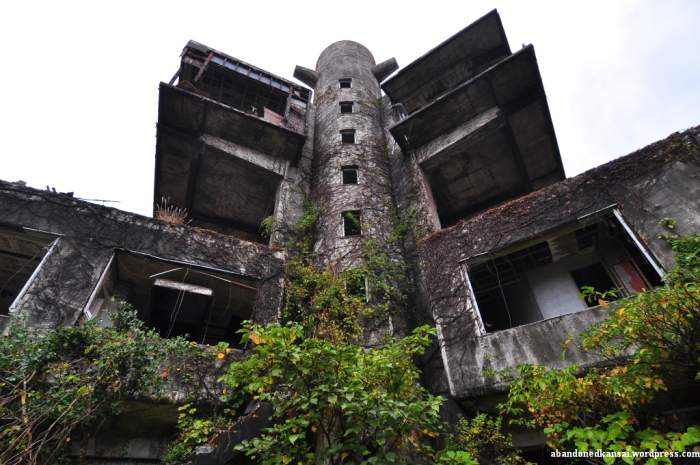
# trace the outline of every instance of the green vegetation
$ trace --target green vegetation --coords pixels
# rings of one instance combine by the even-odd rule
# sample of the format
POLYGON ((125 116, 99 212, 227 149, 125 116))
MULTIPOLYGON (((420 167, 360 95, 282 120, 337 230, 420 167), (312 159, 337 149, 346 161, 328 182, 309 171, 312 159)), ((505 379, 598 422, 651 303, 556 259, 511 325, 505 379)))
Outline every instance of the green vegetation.
MULTIPOLYGON (((700 265, 700 236, 694 235, 672 241, 677 265, 666 277, 664 286, 610 304, 614 310, 603 322, 578 337, 571 337, 564 343, 567 348, 578 340, 581 349, 599 354, 601 361, 613 360, 614 366, 585 369, 577 364, 558 370, 542 366, 524 365, 517 367, 517 377, 511 370, 494 374, 500 381, 512 381, 507 402, 501 405, 502 413, 516 417, 511 422, 533 428, 544 428, 550 447, 557 450, 650 451, 680 452, 687 450, 700 450, 700 429, 691 426, 684 431, 676 431, 670 421, 660 416, 659 405, 654 402, 671 386, 680 386, 684 389, 696 389, 700 380, 700 291, 698 284, 700 265)), ((605 457, 605 463, 645 461, 651 465, 661 462, 672 463, 668 457, 644 458, 623 457, 619 458, 605 457)), ((586 294, 595 296, 607 308, 606 296, 587 289, 586 294)))
POLYGON ((263 238, 267 238, 271 236, 275 221, 274 216, 268 216, 262 220, 260 227, 260 234, 263 238))
POLYGON ((91 430, 99 419, 119 413, 121 400, 155 397, 162 395, 168 384, 165 374, 168 369, 166 361, 199 351, 183 339, 162 340, 155 332, 145 329, 133 310, 127 304, 119 304, 117 312, 111 317, 115 327, 100 328, 98 320, 89 321, 79 327, 66 327, 44 332, 28 332, 18 319, 14 321, 8 336, 0 337, 0 446, 0 463, 7 464, 17 463, 30 464, 59 463, 74 439, 81 440, 79 464, 83 460, 91 430))
POLYGON ((288 247, 293 252, 286 269, 285 325, 274 324, 264 328, 250 323, 242 336, 255 344, 254 354, 246 361, 233 364, 222 379, 227 385, 226 401, 234 408, 250 398, 273 402, 278 423, 253 441, 243 443, 237 447, 265 463, 339 463, 373 464, 396 463, 424 459, 433 455, 423 438, 435 437, 440 427, 438 412, 442 399, 431 395, 417 384, 418 372, 412 358, 423 352, 435 330, 424 327, 417 329, 414 334, 400 341, 387 337, 380 348, 364 348, 358 345, 364 327, 386 325, 389 313, 396 306, 404 303, 407 284, 402 267, 394 263, 375 240, 363 241, 363 264, 347 270, 339 270, 335 265, 322 269, 315 267, 309 250, 319 210, 307 201, 304 215, 295 226, 299 239, 288 247))
MULTIPOLYGON (((363 241, 362 264, 352 269, 315 268, 309 248, 319 210, 307 202, 304 217, 296 224, 297 240, 287 246, 292 253, 287 265, 284 322, 263 327, 248 322, 241 334, 255 346, 250 358, 232 364, 220 380, 222 408, 212 416, 201 415, 191 398, 180 409, 180 436, 171 445, 163 461, 186 461, 196 446, 209 442, 217 429, 229 427, 237 420, 237 409, 251 399, 273 403, 276 421, 259 436, 236 447, 262 464, 350 464, 429 463, 473 465, 526 464, 501 426, 505 418, 519 426, 544 430, 553 450, 670 451, 700 450, 700 428, 691 426, 680 431, 660 414, 659 397, 681 385, 687 390, 700 383, 700 235, 672 240, 677 263, 661 287, 612 303, 618 294, 585 289, 583 296, 613 310, 602 323, 564 342, 566 350, 574 344, 613 363, 587 369, 575 364, 563 370, 531 365, 492 374, 497 381, 510 383, 508 400, 499 406, 502 416, 461 419, 453 435, 446 435, 447 448, 438 455, 431 447, 433 438, 445 433, 438 414, 443 398, 433 396, 418 384, 419 372, 414 363, 436 332, 424 326, 400 341, 386 335, 378 347, 362 348, 363 328, 385 328, 389 313, 405 305, 407 282, 404 272, 375 240, 363 241)), ((128 305, 119 303, 112 327, 101 328, 96 320, 82 326, 32 333, 15 320, 8 336, 0 340, 0 463, 60 463, 72 442, 79 442, 78 463, 83 463, 89 437, 99 419, 118 414, 123 399, 156 398, 163 395, 175 370, 186 384, 198 381, 179 369, 185 360, 222 360, 230 349, 222 342, 212 352, 180 338, 165 340, 145 328, 128 305)), ((650 464, 671 461, 665 457, 605 457, 605 463, 644 461, 650 464)))
POLYGON ((480 414, 471 420, 461 418, 454 434, 447 437, 447 445, 441 459, 444 462, 449 462, 448 458, 453 461, 450 463, 508 465, 527 464, 519 455, 520 451, 513 446, 511 435, 502 433, 502 417, 491 417, 485 414, 480 414))
POLYGON ((372 324, 378 327, 387 322, 389 313, 394 308, 403 304, 405 300, 405 291, 408 286, 403 267, 393 261, 375 240, 365 240, 362 247, 363 263, 350 269, 340 270, 333 262, 328 268, 320 269, 314 265, 309 249, 312 241, 313 228, 320 211, 312 204, 306 201, 304 215, 295 226, 299 236, 298 241, 288 245, 292 253, 286 267, 286 279, 285 286, 286 298, 284 316, 289 320, 302 323, 305 337, 316 337, 335 342, 357 342, 361 335, 362 325, 372 324))
POLYGON ((252 324, 243 338, 256 342, 255 354, 246 361, 233 364, 223 380, 230 388, 228 399, 238 405, 251 395, 256 399, 273 402, 277 424, 252 441, 243 443, 237 447, 265 464, 282 463, 380 464, 405 462, 410 458, 427 456, 432 451, 421 440, 422 436, 435 437, 439 428, 439 407, 443 398, 433 396, 416 384, 418 372, 411 357, 423 351, 434 331, 424 327, 400 341, 388 340, 381 349, 365 349, 356 345, 315 337, 303 338, 304 327, 291 323, 285 326, 274 324, 264 328, 252 324))
POLYGON ((223 410, 228 415, 217 415, 210 417, 197 417, 197 409, 190 404, 185 404, 179 408, 178 427, 181 431, 180 435, 174 442, 170 444, 162 459, 163 463, 174 462, 185 462, 197 446, 207 443, 216 429, 223 429, 232 425, 235 423, 235 411, 229 408, 223 410))

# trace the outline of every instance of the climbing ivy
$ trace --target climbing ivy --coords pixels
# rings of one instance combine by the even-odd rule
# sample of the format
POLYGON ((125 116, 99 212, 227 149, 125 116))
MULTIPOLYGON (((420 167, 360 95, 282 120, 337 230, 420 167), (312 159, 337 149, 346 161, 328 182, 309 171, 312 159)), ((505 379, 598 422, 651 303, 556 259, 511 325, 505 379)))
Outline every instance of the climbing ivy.
POLYGON ((442 398, 433 396, 417 384, 419 373, 413 361, 414 356, 422 354, 436 330, 423 327, 401 341, 386 335, 380 347, 366 348, 360 345, 363 329, 380 326, 394 306, 404 304, 406 281, 403 268, 394 263, 376 240, 363 240, 361 262, 352 268, 341 270, 333 264, 326 268, 316 268, 310 248, 319 208, 306 201, 304 215, 296 225, 296 242, 289 244, 290 255, 286 271, 286 324, 272 324, 265 328, 251 323, 243 333, 243 340, 255 343, 254 353, 248 360, 232 364, 227 374, 220 380, 228 385, 224 400, 234 408, 251 398, 255 401, 271 401, 275 409, 276 424, 258 437, 237 446, 249 456, 265 463, 339 463, 374 464, 409 462, 433 457, 425 439, 437 436, 440 425, 438 413, 442 398))
POLYGON ((341 270, 334 264, 326 268, 318 268, 315 264, 310 249, 315 222, 320 212, 311 202, 305 202, 305 213, 295 227, 299 231, 296 242, 290 245, 290 257, 286 266, 286 284, 285 318, 302 323, 306 337, 319 337, 327 340, 341 342, 357 342, 364 327, 378 327, 386 320, 393 307, 404 304, 407 282, 403 267, 392 260, 375 239, 363 240, 361 262, 351 268, 341 270))

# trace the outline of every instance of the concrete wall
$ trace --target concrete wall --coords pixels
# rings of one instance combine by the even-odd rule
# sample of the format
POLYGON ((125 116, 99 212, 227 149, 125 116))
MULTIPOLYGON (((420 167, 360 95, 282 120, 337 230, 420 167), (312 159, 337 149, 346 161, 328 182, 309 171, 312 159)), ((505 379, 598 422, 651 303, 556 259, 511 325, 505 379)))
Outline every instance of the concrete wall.
POLYGON ((587 309, 585 302, 578 298, 579 290, 568 271, 575 268, 579 268, 601 261, 597 254, 595 251, 585 254, 577 255, 528 272, 526 277, 544 319, 547 319, 578 311, 587 309))
POLYGON ((608 310, 597 307, 550 319, 533 323, 494 333, 478 338, 467 338, 460 346, 460 358, 458 363, 452 358, 455 351, 451 348, 445 351, 449 361, 447 368, 451 396, 460 399, 496 394, 503 386, 497 386, 492 378, 484 376, 483 372, 502 370, 522 364, 535 364, 558 368, 567 366, 574 362, 585 364, 592 364, 598 361, 598 356, 579 351, 572 347, 567 353, 566 360, 561 360, 562 346, 568 335, 586 331, 590 325, 600 322, 608 314, 608 310))
POLYGON ((363 45, 350 41, 343 41, 333 44, 324 50, 318 60, 316 72, 320 75, 315 87, 317 111, 315 120, 313 196, 321 210, 313 250, 319 257, 319 262, 326 266, 333 262, 344 268, 360 262, 362 237, 344 237, 342 213, 349 211, 361 211, 363 238, 377 238, 392 231, 389 209, 392 203, 387 183, 385 141, 381 125, 379 104, 380 92, 379 85, 371 70, 375 63, 371 53, 363 45), (352 165, 358 166, 358 183, 343 185, 340 168, 352 165), (341 143, 340 130, 355 130, 355 144, 341 143), (353 113, 340 113, 340 102, 353 102, 353 113), (340 88, 339 79, 351 79, 351 88, 340 88))
MULTIPOLYGON (((587 310, 485 336, 479 325, 479 316, 471 297, 469 284, 460 261, 486 253, 495 253, 514 244, 544 236, 553 231, 578 223, 578 219, 615 204, 644 249, 653 254, 653 260, 666 269, 673 265, 670 245, 656 235, 666 232, 688 234, 700 227, 700 126, 653 144, 639 151, 461 222, 422 241, 420 247, 419 289, 427 306, 418 308, 440 328, 439 346, 425 356, 424 368, 435 392, 443 392, 447 380, 451 395, 463 398, 488 390, 481 369, 498 369, 523 363, 558 364, 561 346, 568 334, 578 334, 605 315, 599 310, 587 310), (659 219, 673 217, 677 224, 672 231, 659 225, 659 219)), ((583 308, 573 300, 569 305, 568 291, 563 301, 552 293, 547 280, 540 287, 538 278, 557 277, 554 265, 551 273, 547 270, 537 271, 527 278, 539 303, 545 302, 544 318, 583 308)), ((579 360, 573 355, 568 361, 579 360)))
POLYGON ((172 261, 220 270, 257 281, 259 290, 255 301, 256 317, 262 322, 278 320, 282 299, 284 253, 278 249, 186 226, 177 225, 76 200, 66 195, 37 190, 10 183, 0 182, 0 222, 14 226, 35 229, 56 235, 58 239, 54 250, 45 260, 14 313, 28 316, 28 325, 39 328, 49 328, 76 323, 110 258, 117 249, 148 255, 166 261, 172 261))
MULTIPOLYGON (((363 45, 350 41, 341 41, 330 46, 320 55, 315 72, 298 67, 315 90, 315 106, 313 136, 313 162, 311 166, 311 186, 310 199, 321 211, 314 228, 313 257, 319 267, 333 266, 342 269, 362 265, 365 259, 364 245, 367 240, 375 240, 381 249, 397 264, 405 264, 405 255, 401 245, 392 236, 397 226, 397 214, 391 164, 383 123, 386 99, 382 99, 377 79, 373 72, 376 63, 371 53, 363 45), (361 235, 345 236, 343 229, 343 213, 359 210, 361 218, 361 235), (342 171, 343 166, 358 166, 358 184, 343 184, 342 171), (340 136, 343 130, 355 130, 355 144, 343 143, 340 136), (341 113, 340 102, 352 102, 352 112, 341 113), (351 79, 351 88, 341 88, 339 84, 340 79, 351 79)), ((393 308, 387 320, 366 325, 366 343, 377 344, 382 334, 391 330, 397 335, 406 335, 412 325, 407 322, 404 309, 393 308)))

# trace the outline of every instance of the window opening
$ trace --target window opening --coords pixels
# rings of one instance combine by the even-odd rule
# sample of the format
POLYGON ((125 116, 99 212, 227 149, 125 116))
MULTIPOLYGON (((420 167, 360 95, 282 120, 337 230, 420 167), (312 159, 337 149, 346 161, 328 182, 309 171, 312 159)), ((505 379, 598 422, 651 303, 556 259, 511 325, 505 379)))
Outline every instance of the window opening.
POLYGON ((343 228, 344 236, 354 236, 361 235, 361 211, 348 211, 342 213, 343 223, 343 228))
POLYGON ((340 113, 343 114, 349 113, 353 113, 353 102, 340 102, 340 113))
POLYGON ((548 240, 490 259, 484 256, 470 260, 467 264, 467 273, 481 319, 487 332, 502 330, 587 309, 599 304, 586 302, 578 297, 583 286, 590 286, 601 293, 619 287, 622 296, 628 296, 661 283, 660 279, 619 221, 612 215, 574 230, 551 233, 548 240))
POLYGON ((97 318, 100 320, 100 326, 103 327, 113 326, 111 316, 116 310, 116 306, 110 297, 110 291, 109 286, 112 286, 114 281, 114 268, 112 265, 115 259, 115 255, 113 255, 102 273, 98 281, 94 291, 89 298, 84 310, 84 314, 81 318, 81 321, 97 318))
POLYGON ((244 76, 238 76, 232 73, 226 73, 216 70, 212 70, 204 73, 199 85, 199 91, 210 98, 248 113, 253 113, 252 107, 260 109, 266 108, 278 114, 284 114, 288 96, 283 92, 244 76))
POLYGON ((339 80, 339 87, 342 88, 351 88, 352 86, 352 79, 350 78, 344 78, 339 80))
POLYGON ((178 264, 133 253, 121 251, 116 254, 110 281, 105 284, 110 294, 119 294, 119 299, 130 303, 137 309, 139 318, 165 338, 187 335, 194 342, 213 345, 224 340, 234 347, 240 348, 240 334, 235 333, 242 328, 242 322, 252 316, 253 303, 257 293, 256 281, 232 275, 225 272, 186 264, 178 264))
POLYGON ((654 267, 643 253, 639 249, 631 238, 627 237, 628 240, 620 240, 623 246, 629 254, 632 259, 632 263, 639 271, 642 279, 644 279, 648 285, 647 289, 659 286, 663 284, 661 277, 654 267))
POLYGON ((187 90, 199 93, 209 98, 249 113, 254 106, 258 109, 257 117, 271 117, 271 121, 276 122, 276 115, 288 116, 287 110, 294 111, 305 111, 310 95, 310 91, 293 86, 260 70, 251 67, 231 57, 225 57, 213 51, 203 52, 186 46, 182 56, 181 68, 169 83, 172 84, 179 77, 178 86, 187 90))
POLYGON ((587 226, 575 231, 575 235, 578 247, 578 252, 583 252, 594 245, 598 238, 598 224, 597 224, 587 226))
POLYGON ((341 138, 341 142, 347 144, 356 144, 355 130, 350 129, 352 130, 341 130, 340 132, 341 138))
POLYGON ((102 286, 96 295, 86 312, 88 319, 96 318, 100 319, 100 326, 103 327, 114 326, 111 320, 111 316, 116 310, 116 306, 110 297, 106 287, 102 286))
POLYGON ((341 168, 342 172, 342 178, 343 184, 358 184, 358 167, 353 165, 349 166, 344 166, 341 168))
POLYGON ((7 317, 12 310, 16 307, 52 250, 56 240, 56 236, 7 225, 0 225, 0 316, 7 317))
MULTIPOLYGON (((602 263, 599 262, 594 264, 570 271, 570 273, 578 289, 580 289, 585 286, 591 287, 600 292, 604 292, 616 288, 615 284, 602 263)), ((597 301, 591 302, 585 299, 584 301, 588 307, 593 307, 599 305, 597 301)))
POLYGON ((369 300, 369 296, 367 280, 361 277, 355 277, 346 281, 346 289, 349 295, 363 298, 367 303, 369 300))

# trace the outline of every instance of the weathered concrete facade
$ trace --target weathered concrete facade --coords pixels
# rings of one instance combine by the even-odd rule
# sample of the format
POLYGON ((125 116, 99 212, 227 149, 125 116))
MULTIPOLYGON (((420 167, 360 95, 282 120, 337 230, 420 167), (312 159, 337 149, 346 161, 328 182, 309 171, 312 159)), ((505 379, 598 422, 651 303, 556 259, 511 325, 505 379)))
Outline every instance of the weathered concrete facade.
POLYGON ((27 315, 30 324, 42 328, 76 324, 111 260, 119 253, 137 255, 147 261, 173 263, 172 268, 188 266, 226 274, 258 289, 248 311, 258 313, 264 322, 278 319, 282 295, 282 268, 285 254, 281 250, 227 236, 131 214, 73 199, 72 196, 27 188, 19 184, 3 182, 0 186, 0 222, 16 234, 30 237, 38 232, 53 239, 46 246, 48 250, 22 297, 16 303, 12 313, 27 315))
MULTIPOLYGON (((693 128, 576 177, 566 180, 533 46, 512 53, 495 9, 395 74, 398 65, 392 57, 378 64, 368 48, 352 41, 332 43, 320 56, 314 70, 298 66, 293 75, 309 89, 193 41, 184 49, 180 69, 169 83, 160 83, 154 197, 187 209, 193 222, 185 227, 83 202, 69 195, 27 188, 19 183, 0 182, 0 263, 2 322, 10 313, 27 316, 27 324, 38 329, 79 324, 82 319, 104 315, 111 295, 133 303, 142 319, 166 337, 187 333, 200 343, 232 342, 243 318, 265 323, 280 321, 284 295, 285 247, 295 234, 291 226, 303 216, 305 200, 320 208, 312 249, 318 267, 350 268, 362 262, 364 242, 373 239, 394 262, 409 269, 410 297, 404 308, 394 310, 386 326, 367 328, 366 344, 376 344, 385 331, 401 337, 421 323, 439 327, 439 339, 420 362, 428 389, 449 398, 446 418, 502 391, 481 373, 529 362, 562 367, 560 343, 606 316, 603 308, 589 307, 575 296, 580 285, 616 286, 630 293, 655 285, 672 264, 669 245, 656 237, 665 232, 658 220, 673 217, 678 235, 700 228, 700 128, 693 128), (163 317, 171 314, 176 290, 188 297, 178 318, 166 324, 163 317), (269 239, 260 235, 263 220, 272 228, 269 239)), ((154 428, 150 436, 135 427, 132 436, 146 439, 125 453, 147 463, 158 458, 167 429, 154 428)), ((113 421, 121 445, 93 443, 89 454, 97 461, 117 456, 130 439, 127 419, 113 421)), ((196 463, 224 463, 232 458, 223 452, 251 431, 225 437, 199 454, 196 463)), ((566 361, 595 362, 583 353, 571 353, 566 361)))
MULTIPOLYGON (((700 128, 696 127, 580 175, 492 209, 433 235, 420 244, 421 270, 431 314, 440 329, 440 355, 435 351, 432 367, 446 373, 429 375, 426 379, 441 380, 433 389, 450 393, 454 398, 464 399, 496 393, 498 389, 482 372, 503 369, 525 363, 540 364, 555 367, 574 362, 593 363, 597 358, 574 351, 569 353, 565 362, 561 360, 561 345, 568 335, 582 332, 605 317, 608 312, 599 307, 587 308, 576 297, 577 287, 567 288, 571 272, 590 263, 602 263, 616 286, 630 289, 630 284, 616 279, 624 276, 620 263, 632 263, 645 288, 658 283, 661 275, 673 265, 670 244, 657 236, 668 231, 658 222, 664 218, 676 218, 675 232, 683 236, 700 228, 700 185, 696 177, 700 167, 700 128), (479 301, 475 271, 485 262, 493 264, 493 270, 503 270, 496 261, 543 243, 558 260, 549 259, 541 267, 532 267, 538 274, 523 269, 519 280, 536 291, 537 278, 543 279, 547 290, 559 290, 561 295, 554 297, 560 311, 556 316, 544 313, 530 321, 516 322, 517 312, 526 309, 524 302, 517 308, 508 293, 513 291, 522 302, 531 294, 508 281, 509 277, 501 271, 501 285, 497 291, 511 306, 512 324, 500 331, 492 331, 484 325, 495 324, 497 306, 479 301), (614 230, 605 240, 587 243, 583 255, 577 250, 564 251, 562 238, 572 237, 572 233, 595 229, 596 225, 614 230), (565 309, 567 292, 581 306, 565 309), (625 241, 620 250, 613 250, 612 242, 625 241), (549 276, 540 272, 551 268, 555 273, 549 276)), ((543 311, 548 302, 533 292, 536 303, 543 311)), ((574 248, 579 250, 581 242, 573 235, 574 248)))

